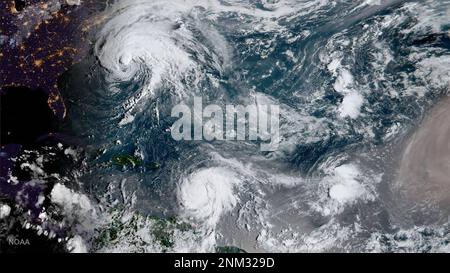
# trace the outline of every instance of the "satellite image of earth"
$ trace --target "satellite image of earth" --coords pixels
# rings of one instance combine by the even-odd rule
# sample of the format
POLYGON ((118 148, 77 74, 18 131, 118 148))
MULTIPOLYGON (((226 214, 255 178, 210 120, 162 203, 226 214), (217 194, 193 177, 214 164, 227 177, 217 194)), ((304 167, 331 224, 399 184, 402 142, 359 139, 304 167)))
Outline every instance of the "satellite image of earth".
POLYGON ((450 0, 77 0, 1 0, 0 5, 0 85, 1 119, 0 176, 0 253, 35 252, 205 252, 232 253, 251 252, 450 252, 450 0), (230 105, 276 105, 279 109, 276 149, 260 150, 261 141, 248 138, 236 141, 215 139, 176 140, 173 136, 175 105, 191 105, 195 97, 201 97, 204 105, 214 105, 224 110, 230 105))

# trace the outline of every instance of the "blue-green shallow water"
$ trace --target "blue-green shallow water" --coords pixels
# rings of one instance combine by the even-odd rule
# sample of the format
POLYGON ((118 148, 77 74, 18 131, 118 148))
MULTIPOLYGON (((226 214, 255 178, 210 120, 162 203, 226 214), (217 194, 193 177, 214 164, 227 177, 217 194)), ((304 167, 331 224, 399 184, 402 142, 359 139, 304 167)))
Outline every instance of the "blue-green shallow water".
MULTIPOLYGON (((209 247, 222 244, 236 245, 250 251, 378 251, 402 250, 396 234, 406 232, 404 241, 412 240, 411 251, 421 251, 420 232, 412 228, 399 232, 395 208, 387 194, 392 172, 387 166, 399 151, 395 144, 409 133, 432 105, 449 90, 450 38, 449 1, 381 1, 379 6, 373 1, 230 1, 199 1, 194 4, 182 1, 129 1, 113 5, 106 13, 108 19, 97 36, 92 55, 71 70, 63 79, 69 119, 66 130, 83 139, 86 145, 86 167, 79 179, 89 194, 97 197, 107 207, 120 207, 162 217, 175 216, 195 224, 205 243, 193 251, 208 251, 209 247), (229 104, 250 104, 260 100, 279 104, 281 108, 281 141, 278 151, 262 153, 253 142, 175 142, 168 130, 175 119, 170 117, 171 107, 180 102, 190 103, 194 95, 203 97, 204 103, 229 104), (125 155, 131 163, 117 164, 125 155), (126 195, 136 195, 133 202, 127 200, 126 195)), ((435 231, 443 227, 430 225, 431 233, 425 240, 430 249, 441 244, 440 238, 448 237, 448 231, 435 231)), ((114 247, 128 244, 119 240, 114 247)))

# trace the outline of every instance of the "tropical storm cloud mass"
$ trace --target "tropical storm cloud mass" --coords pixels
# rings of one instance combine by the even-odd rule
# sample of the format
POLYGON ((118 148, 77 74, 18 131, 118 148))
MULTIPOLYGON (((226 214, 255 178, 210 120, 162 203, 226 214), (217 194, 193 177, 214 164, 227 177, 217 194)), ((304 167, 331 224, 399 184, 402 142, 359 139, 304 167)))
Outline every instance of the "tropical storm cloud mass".
POLYGON ((205 0, 7 0, 1 2, 0 42, 1 132, 0 169, 0 252, 302 252, 450 252, 450 0, 407 1, 403 0, 205 0))

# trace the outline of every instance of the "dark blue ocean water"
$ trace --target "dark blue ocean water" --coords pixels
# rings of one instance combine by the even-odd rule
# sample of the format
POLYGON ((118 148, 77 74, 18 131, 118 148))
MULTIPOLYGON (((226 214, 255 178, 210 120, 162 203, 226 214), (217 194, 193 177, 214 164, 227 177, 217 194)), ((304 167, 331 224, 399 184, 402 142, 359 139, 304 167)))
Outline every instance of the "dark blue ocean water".
MULTIPOLYGON (((235 244, 238 237, 222 229, 231 225, 245 238, 244 249, 253 234, 281 242, 290 236, 283 229, 302 235, 292 246, 293 251, 309 250, 302 247, 315 236, 325 238, 322 250, 364 249, 363 245, 374 238, 369 234, 392 232, 396 228, 390 225, 388 205, 384 204, 377 177, 383 176, 384 157, 375 166, 356 159, 359 154, 368 161, 379 155, 369 151, 388 146, 409 133, 432 105, 449 90, 450 38, 449 1, 437 1, 369 1, 218 1, 215 5, 202 0, 193 5, 179 1, 172 3, 131 1, 123 6, 112 7, 105 25, 99 33, 91 56, 71 70, 63 80, 66 87, 63 95, 68 106, 68 122, 65 129, 83 140, 86 153, 86 169, 80 179, 90 194, 106 198, 107 202, 126 202, 120 187, 125 187, 127 192, 136 194, 136 202, 129 206, 149 215, 186 217, 223 235, 222 241, 235 244), (268 101, 281 106, 280 146, 276 152, 261 152, 256 144, 249 141, 241 142, 200 141, 178 142, 172 139, 169 129, 175 119, 169 115, 172 107, 179 102, 191 103, 194 96, 202 96, 204 103, 227 104, 250 104, 260 101, 268 101), (235 204, 220 194, 227 191, 214 183, 223 176, 211 176, 212 189, 202 206, 223 207, 222 221, 211 227, 197 214, 206 213, 205 218, 215 217, 195 207, 194 201, 183 197, 184 185, 196 184, 197 172, 222 167, 240 179, 233 191, 240 201, 235 204), (350 199, 333 199, 330 190, 346 179, 357 181, 362 185, 350 199), (343 165, 360 170, 356 176, 350 171, 342 173, 337 167, 343 165), (348 237, 326 244, 328 236, 348 237), (260 231, 242 228, 243 223, 257 226, 260 231), (245 207, 250 207, 258 217, 250 217, 245 207), (287 213, 274 214, 287 206, 287 213), (289 195, 283 187, 293 187, 289 195), (231 202, 234 209, 225 210, 231 202)), ((255 249, 287 251, 290 247, 257 243, 255 249)))

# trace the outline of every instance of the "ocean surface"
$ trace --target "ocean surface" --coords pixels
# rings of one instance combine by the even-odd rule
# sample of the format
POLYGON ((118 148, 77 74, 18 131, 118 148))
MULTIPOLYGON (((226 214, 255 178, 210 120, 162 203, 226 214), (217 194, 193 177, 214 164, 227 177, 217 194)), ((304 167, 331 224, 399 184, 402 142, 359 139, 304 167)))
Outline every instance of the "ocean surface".
POLYGON ((63 130, 83 143, 76 155, 81 164, 71 179, 75 193, 64 186, 53 190, 55 199, 64 202, 66 194, 72 193, 86 205, 77 211, 75 246, 92 251, 174 252, 183 251, 206 252, 238 249, 251 252, 392 251, 449 251, 449 211, 440 207, 421 208, 404 206, 407 197, 397 194, 392 187, 398 179, 396 172, 405 143, 432 107, 450 90, 450 1, 424 1, 238 0, 158 1, 130 0, 111 3, 98 17, 102 22, 93 38, 91 54, 82 62, 76 65, 61 79, 68 120, 63 130), (171 115, 172 107, 179 103, 191 104, 194 96, 203 97, 203 104, 275 104, 280 106, 280 142, 277 150, 263 153, 255 141, 174 141, 169 130, 175 119, 171 115))

